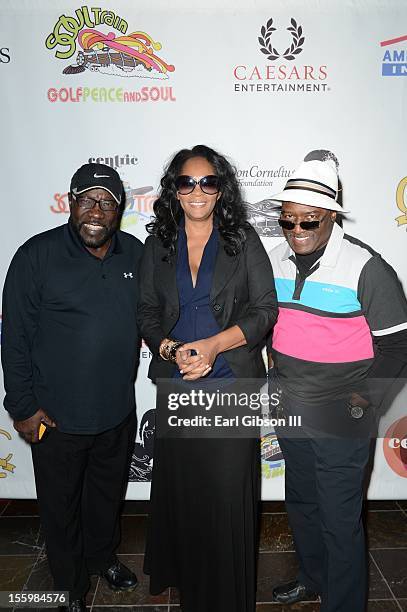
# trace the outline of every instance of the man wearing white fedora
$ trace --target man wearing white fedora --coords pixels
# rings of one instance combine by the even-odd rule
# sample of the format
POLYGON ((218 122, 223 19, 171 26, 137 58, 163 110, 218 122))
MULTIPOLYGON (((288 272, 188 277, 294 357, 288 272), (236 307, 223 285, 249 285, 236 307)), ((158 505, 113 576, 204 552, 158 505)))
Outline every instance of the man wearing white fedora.
POLYGON ((279 223, 287 240, 270 252, 279 303, 279 315, 270 345, 273 368, 273 380, 282 392, 281 407, 284 415, 297 414, 302 416, 303 428, 280 428, 277 432, 286 464, 286 505, 299 563, 298 576, 289 583, 276 586, 273 591, 275 601, 288 604, 321 597, 321 612, 361 612, 365 611, 367 586, 364 531, 361 517, 364 481, 371 443, 370 433, 374 406, 381 402, 371 383, 373 379, 393 379, 399 376, 407 360, 407 302, 394 270, 370 247, 345 233, 337 222, 337 215, 345 212, 338 203, 337 159, 332 156, 302 163, 287 182, 284 190, 272 198, 282 203, 279 223))

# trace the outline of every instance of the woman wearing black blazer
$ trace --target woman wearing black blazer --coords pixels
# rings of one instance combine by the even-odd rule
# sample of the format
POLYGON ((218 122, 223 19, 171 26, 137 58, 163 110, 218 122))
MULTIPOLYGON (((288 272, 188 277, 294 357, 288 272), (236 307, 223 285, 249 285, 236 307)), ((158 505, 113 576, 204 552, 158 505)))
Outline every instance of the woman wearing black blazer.
MULTIPOLYGON (((171 379, 180 392, 203 388, 232 390, 242 378, 254 380, 265 378, 265 369, 261 353, 263 340, 277 318, 277 304, 272 271, 266 252, 253 228, 247 223, 245 210, 234 171, 225 158, 208 147, 199 145, 190 150, 181 150, 170 162, 162 179, 160 195, 154 206, 155 218, 147 227, 150 234, 146 241, 140 276, 139 326, 153 356, 149 371, 151 379, 171 379)), ((170 437, 160 425, 170 416, 168 398, 160 392, 159 386, 150 521, 144 570, 150 575, 150 591, 156 595, 170 585, 179 588, 182 612, 251 612, 255 610, 255 573, 259 459, 257 439, 231 436, 220 438, 207 433, 205 437, 170 437)), ((175 413, 193 417, 192 404, 175 413)), ((201 408, 201 414, 210 419, 212 413, 201 408)))

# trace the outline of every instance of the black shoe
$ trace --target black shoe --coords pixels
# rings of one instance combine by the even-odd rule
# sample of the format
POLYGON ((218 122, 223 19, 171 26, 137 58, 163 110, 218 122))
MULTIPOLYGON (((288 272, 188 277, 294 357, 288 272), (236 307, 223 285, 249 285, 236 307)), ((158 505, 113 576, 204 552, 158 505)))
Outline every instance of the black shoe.
POLYGON ((105 578, 110 589, 117 591, 132 591, 136 587, 138 582, 135 574, 128 568, 118 561, 116 561, 114 565, 113 565, 101 574, 105 578))
POLYGON ((86 607, 84 599, 78 599, 71 602, 70 602, 69 606, 61 606, 57 609, 61 612, 86 612, 86 607))
POLYGON ((318 594, 309 590, 302 584, 301 584, 296 580, 273 588, 273 597, 274 601, 287 604, 291 604, 302 601, 310 601, 318 599, 318 594))

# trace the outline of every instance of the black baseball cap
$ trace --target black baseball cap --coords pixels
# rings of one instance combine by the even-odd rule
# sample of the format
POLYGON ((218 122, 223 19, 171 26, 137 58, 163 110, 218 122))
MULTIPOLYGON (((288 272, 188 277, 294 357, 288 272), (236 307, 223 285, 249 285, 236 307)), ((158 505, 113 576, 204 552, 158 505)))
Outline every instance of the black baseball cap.
POLYGON ((93 163, 83 164, 76 172, 71 179, 70 190, 75 196, 94 188, 102 188, 109 192, 119 205, 121 203, 123 192, 123 186, 119 175, 116 170, 104 164, 93 163))

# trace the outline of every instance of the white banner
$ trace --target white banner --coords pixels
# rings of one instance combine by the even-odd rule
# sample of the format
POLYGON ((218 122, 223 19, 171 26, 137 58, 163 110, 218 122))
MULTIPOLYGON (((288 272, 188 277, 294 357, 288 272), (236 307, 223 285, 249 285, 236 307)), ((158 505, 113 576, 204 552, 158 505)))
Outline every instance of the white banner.
MULTIPOLYGON (((407 221, 407 157, 405 143, 407 66, 407 6, 404 0, 307 1, 299 0, 205 2, 146 0, 85 4, 70 0, 2 0, 0 8, 0 57, 2 140, 0 283, 18 246, 30 236, 68 221, 67 189, 74 170, 87 161, 100 161, 117 168, 124 182, 128 201, 121 228, 143 239, 164 164, 179 149, 203 142, 225 154, 234 162, 249 207, 250 217, 268 250, 281 240, 274 211, 265 200, 282 188, 293 170, 311 149, 331 149, 339 159, 345 208, 352 210, 344 225, 346 231, 373 246, 396 270, 407 287, 407 269, 404 265, 407 221)), ((154 427, 155 392, 146 375, 150 354, 143 346, 137 385, 139 427, 127 497, 148 498, 152 464, 151 437, 154 427)), ((6 413, 0 410, 0 497, 35 497, 35 492, 29 447, 18 438, 6 413)), ((375 467, 369 491, 369 498, 407 498, 407 473, 402 454, 404 430, 398 447, 398 430, 389 416, 390 450, 385 454, 382 439, 377 442, 375 467)), ((263 499, 283 499, 284 464, 274 434, 267 431, 262 443, 263 499)))

